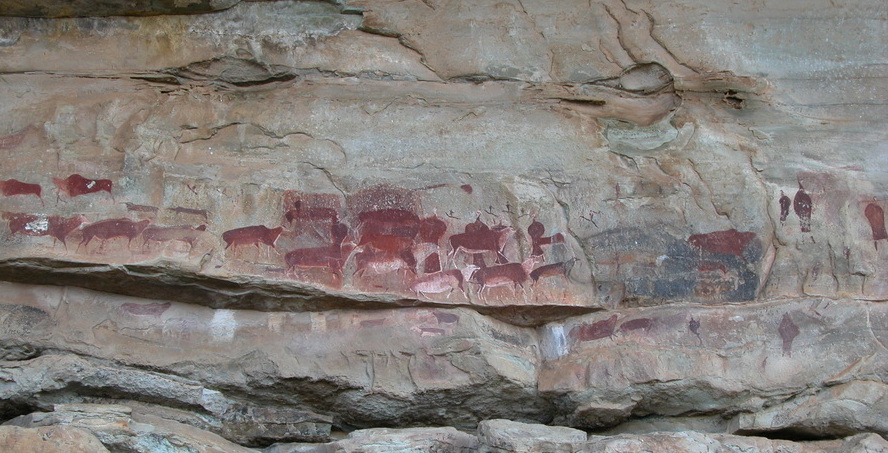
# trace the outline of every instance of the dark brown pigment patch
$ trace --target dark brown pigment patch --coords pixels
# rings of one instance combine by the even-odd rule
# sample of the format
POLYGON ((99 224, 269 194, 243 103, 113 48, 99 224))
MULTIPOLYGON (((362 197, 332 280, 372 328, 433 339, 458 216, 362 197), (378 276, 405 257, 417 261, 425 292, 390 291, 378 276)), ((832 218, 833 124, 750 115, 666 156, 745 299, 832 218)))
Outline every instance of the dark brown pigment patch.
POLYGON ((571 336, 581 341, 590 341, 613 336, 617 320, 617 315, 613 315, 608 319, 596 322, 592 324, 575 327, 571 330, 570 335, 571 336))
POLYGON ((783 316, 778 329, 779 334, 782 339, 782 348, 784 356, 788 355, 791 357, 792 344, 795 337, 799 335, 800 331, 797 325, 792 320, 788 312, 783 315, 783 316))

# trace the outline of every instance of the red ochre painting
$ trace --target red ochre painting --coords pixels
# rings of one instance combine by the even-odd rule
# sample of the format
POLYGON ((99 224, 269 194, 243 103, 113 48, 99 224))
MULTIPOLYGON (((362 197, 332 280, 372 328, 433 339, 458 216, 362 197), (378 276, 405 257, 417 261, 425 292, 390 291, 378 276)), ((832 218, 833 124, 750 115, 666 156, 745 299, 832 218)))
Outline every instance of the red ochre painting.
MULTIPOLYGON (((69 258, 97 261, 120 259, 126 262, 147 262, 163 254, 181 259, 196 259, 213 254, 221 264, 202 271, 257 275, 274 280, 295 281, 328 288, 393 294, 425 300, 481 303, 493 305, 501 301, 576 303, 589 300, 595 293, 586 282, 595 281, 576 241, 570 243, 571 234, 546 224, 535 215, 525 211, 520 215, 497 215, 491 209, 468 212, 449 211, 442 215, 418 191, 381 184, 348 194, 283 191, 276 214, 255 223, 236 224, 205 206, 151 206, 117 199, 113 180, 72 175, 51 178, 56 195, 56 209, 45 206, 41 184, 12 178, 2 181, 3 194, 35 207, 31 212, 2 212, 8 227, 7 241, 34 241, 40 236, 51 236, 52 242, 42 244, 69 258), (108 207, 106 216, 94 212, 70 215, 75 199, 94 197, 97 204, 108 207)), ((754 269, 761 247, 756 233, 730 229, 672 238, 671 253, 652 250, 668 269, 667 276, 636 274, 627 279, 625 296, 670 299, 721 294, 737 300, 751 299, 760 284, 754 269)), ((644 245, 644 238, 626 236, 628 229, 606 231, 585 240, 594 253, 598 242, 615 251, 614 241, 644 245)), ((479 196, 471 185, 458 186, 461 196, 479 196)), ((514 213, 509 205, 504 212, 514 213)))

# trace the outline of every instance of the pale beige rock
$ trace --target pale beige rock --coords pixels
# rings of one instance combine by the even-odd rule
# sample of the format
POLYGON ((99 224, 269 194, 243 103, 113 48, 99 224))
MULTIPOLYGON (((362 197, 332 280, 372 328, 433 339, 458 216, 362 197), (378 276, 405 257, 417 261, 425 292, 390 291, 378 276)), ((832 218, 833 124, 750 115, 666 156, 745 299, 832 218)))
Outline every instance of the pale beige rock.
POLYGON ((101 442, 87 430, 79 428, 63 426, 53 426, 34 428, 24 428, 13 426, 0 426, 0 450, 8 452, 51 453, 84 452, 93 452, 97 453, 108 452, 101 442))
POLYGON ((888 452, 888 441, 874 434, 855 436, 842 441, 795 442, 752 437, 704 434, 692 432, 682 433, 657 433, 637 436, 623 435, 612 437, 604 437, 590 436, 590 440, 581 451, 585 453, 665 453, 730 452, 741 451, 751 453, 775 453, 782 452, 815 453, 839 452, 860 453, 871 451, 876 452, 888 452))
POLYGON ((826 388, 811 395, 800 395, 788 401, 752 414, 741 414, 729 426, 736 432, 766 434, 773 431, 797 433, 798 435, 833 436, 840 437, 862 432, 872 432, 884 435, 888 434, 888 420, 885 416, 888 411, 888 385, 882 382, 864 381, 854 381, 849 383, 826 388))
POLYGON ((549 406, 536 392, 537 357, 534 330, 506 324, 467 310, 412 308, 397 310, 344 310, 319 313, 268 313, 242 310, 217 310, 185 304, 161 302, 115 296, 70 288, 44 292, 45 288, 4 283, 4 299, 52 313, 53 327, 46 331, 31 331, 41 347, 79 353, 155 371, 147 372, 122 366, 99 365, 74 356, 43 356, 28 362, 5 362, 14 384, 6 387, 7 397, 34 404, 36 394, 52 397, 50 390, 60 390, 76 384, 94 389, 109 384, 129 399, 202 407, 229 428, 233 439, 250 439, 238 430, 249 427, 252 438, 262 438, 262 421, 287 427, 287 407, 302 418, 309 435, 302 439, 315 441, 317 432, 309 429, 313 422, 322 428, 328 414, 352 426, 405 422, 453 425, 474 428, 481 414, 499 417, 538 419, 549 406), (281 402, 276 411, 265 411, 246 402, 254 400, 281 402), (238 427, 241 408, 253 414, 243 420, 253 425, 238 427), (504 394, 515 396, 510 404, 502 400, 504 394), (440 403, 433 405, 422 404, 429 397, 440 403), (43 343, 39 339, 47 332, 50 338, 43 343))
POLYGON ((556 423, 593 428, 612 426, 639 415, 681 416, 703 412, 739 411, 754 420, 762 413, 762 427, 773 419, 776 427, 791 429, 797 422, 802 432, 807 420, 820 427, 817 431, 837 435, 882 429, 879 425, 885 375, 885 348, 879 339, 885 326, 871 321, 882 317, 882 305, 855 301, 823 303, 816 301, 785 302, 714 308, 676 307, 588 315, 541 329, 541 350, 545 353, 539 376, 539 391, 560 401, 559 406, 572 413, 556 423), (813 398, 801 397, 812 386, 821 393, 813 398), (856 417, 846 413, 848 405, 859 407, 856 417), (787 407, 773 406, 795 396, 787 407), (796 416, 791 416, 796 405, 804 406, 796 416), (849 384, 829 389, 837 381, 849 384))
MULTIPOLYGON (((637 434, 657 429, 829 436, 882 432, 888 336, 888 235, 883 228, 888 180, 884 48, 885 9, 882 0, 790 2, 654 1, 427 0, 277 1, 37 2, 0 0, 0 14, 64 15, 161 14, 57 19, 0 17, 0 281, 0 354, 5 381, 0 411, 11 416, 64 403, 130 404, 131 414, 97 413, 96 420, 166 417, 247 445, 326 440, 331 429, 428 425, 473 429, 479 420, 502 417, 637 434)), ((688 433, 593 440, 594 448, 640 448, 646 441, 668 450, 810 450, 882 448, 874 435, 818 445, 688 433)))
POLYGON ((572 452, 577 450, 578 446, 586 441, 587 436, 584 431, 563 427, 524 423, 506 420, 485 420, 478 425, 478 438, 483 446, 479 451, 528 453, 537 452, 572 452))
POLYGON ((131 409, 125 406, 113 405, 78 404, 70 405, 64 404, 55 406, 53 413, 35 413, 15 419, 11 422, 24 427, 44 426, 51 429, 58 425, 64 427, 73 427, 91 432, 105 445, 116 451, 147 453, 166 451, 186 451, 202 453, 247 453, 256 451, 230 442, 215 434, 183 424, 151 415, 131 416, 131 409))

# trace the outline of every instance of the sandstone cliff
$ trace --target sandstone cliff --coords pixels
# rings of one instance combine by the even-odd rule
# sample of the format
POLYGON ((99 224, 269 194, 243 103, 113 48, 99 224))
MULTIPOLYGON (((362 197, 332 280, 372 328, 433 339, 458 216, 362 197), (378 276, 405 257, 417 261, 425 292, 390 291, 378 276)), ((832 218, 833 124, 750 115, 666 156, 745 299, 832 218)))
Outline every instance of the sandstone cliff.
POLYGON ((800 451, 888 451, 888 240, 883 212, 888 203, 886 29, 888 10, 881 1, 779 2, 605 0, 598 2, 393 0, 73 2, 0 0, 0 212, 0 422, 0 446, 9 451, 421 451, 800 451))

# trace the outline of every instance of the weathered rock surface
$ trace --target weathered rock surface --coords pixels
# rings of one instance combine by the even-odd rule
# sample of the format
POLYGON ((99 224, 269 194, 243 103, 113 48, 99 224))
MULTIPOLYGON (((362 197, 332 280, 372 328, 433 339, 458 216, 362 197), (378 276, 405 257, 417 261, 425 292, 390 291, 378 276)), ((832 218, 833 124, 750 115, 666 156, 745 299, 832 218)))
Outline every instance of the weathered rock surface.
POLYGON ((98 439, 87 431, 83 429, 64 426, 54 426, 29 429, 13 426, 0 426, 0 450, 11 452, 51 453, 65 453, 75 451, 100 453, 108 451, 98 439))
POLYGON ((39 448, 96 444, 85 429, 112 451, 446 451, 884 451, 888 409, 888 241, 884 215, 888 185, 885 39, 888 16, 881 0, 808 3, 617 0, 548 2, 535 0, 174 1, 82 2, 0 0, 0 360, 0 420, 32 427, 5 431, 0 441, 39 448))

